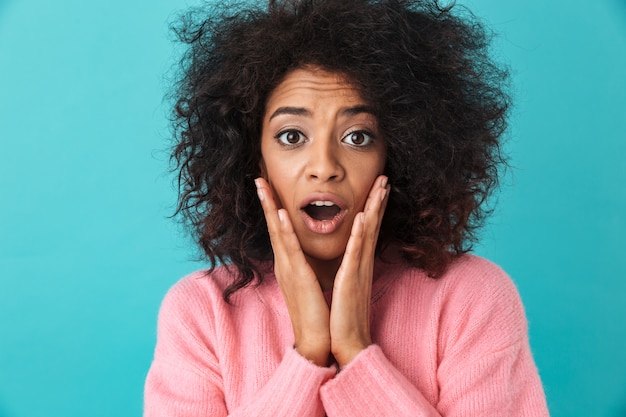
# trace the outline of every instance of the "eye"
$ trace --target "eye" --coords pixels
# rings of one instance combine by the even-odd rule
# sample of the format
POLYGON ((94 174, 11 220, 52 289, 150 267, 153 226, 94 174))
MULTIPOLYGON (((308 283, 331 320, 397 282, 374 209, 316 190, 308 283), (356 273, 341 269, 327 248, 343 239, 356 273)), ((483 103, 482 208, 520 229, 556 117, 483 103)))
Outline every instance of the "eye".
POLYGON ((304 142, 305 136, 300 131, 296 130, 286 130, 278 133, 275 137, 281 144, 289 146, 292 145, 296 145, 300 144, 304 142))
POLYGON ((369 145, 373 142, 374 138, 371 133, 366 131, 358 130, 351 132, 342 139, 342 141, 351 145, 359 147, 364 147, 369 145))

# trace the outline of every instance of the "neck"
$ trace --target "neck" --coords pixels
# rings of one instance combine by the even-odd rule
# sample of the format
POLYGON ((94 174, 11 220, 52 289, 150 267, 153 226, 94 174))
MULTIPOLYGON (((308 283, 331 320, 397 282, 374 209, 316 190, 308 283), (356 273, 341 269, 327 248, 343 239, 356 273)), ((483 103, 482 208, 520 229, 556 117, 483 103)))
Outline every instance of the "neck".
POLYGON ((322 291, 327 292, 333 290, 334 279, 341 263, 341 258, 330 260, 322 260, 313 258, 306 256, 307 261, 315 273, 322 290, 322 291))

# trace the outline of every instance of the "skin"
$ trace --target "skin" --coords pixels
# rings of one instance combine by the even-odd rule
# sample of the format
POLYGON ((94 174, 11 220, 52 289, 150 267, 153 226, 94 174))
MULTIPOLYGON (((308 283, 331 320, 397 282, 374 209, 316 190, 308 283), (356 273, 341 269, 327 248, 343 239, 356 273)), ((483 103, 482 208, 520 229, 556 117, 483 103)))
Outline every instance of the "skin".
POLYGON ((269 96, 263 121, 261 145, 262 156, 261 165, 262 177, 256 180, 257 190, 264 212, 274 254, 274 271, 288 309, 294 333, 295 349, 302 355, 320 366, 325 366, 334 358, 340 367, 345 366, 361 351, 372 343, 370 333, 370 306, 375 248, 389 192, 389 186, 383 173, 386 155, 386 147, 375 118, 358 92, 343 76, 313 66, 291 71, 269 96), (331 222, 311 222, 303 212, 303 203, 312 199, 331 200, 341 207, 341 213, 331 222), (328 307, 323 292, 333 289, 332 305, 328 307))

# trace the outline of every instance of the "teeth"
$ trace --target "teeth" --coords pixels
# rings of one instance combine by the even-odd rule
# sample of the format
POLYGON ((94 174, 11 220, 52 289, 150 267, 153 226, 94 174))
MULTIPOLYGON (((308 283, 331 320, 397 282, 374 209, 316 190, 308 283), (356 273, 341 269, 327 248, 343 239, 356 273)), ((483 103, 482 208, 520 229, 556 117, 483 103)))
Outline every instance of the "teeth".
POLYGON ((314 201, 310 203, 310 205, 319 206, 317 207, 325 206, 329 207, 334 205, 335 204, 329 201, 314 201))

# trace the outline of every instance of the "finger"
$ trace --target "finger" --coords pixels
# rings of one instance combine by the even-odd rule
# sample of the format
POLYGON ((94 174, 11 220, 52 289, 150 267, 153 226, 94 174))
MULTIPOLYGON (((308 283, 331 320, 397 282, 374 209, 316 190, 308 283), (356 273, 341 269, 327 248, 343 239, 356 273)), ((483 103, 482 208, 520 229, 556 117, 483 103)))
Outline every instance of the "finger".
POLYGON ((380 190, 375 199, 379 202, 372 205, 372 209, 368 212, 364 213, 363 250, 364 257, 371 261, 368 263, 363 263, 363 268, 370 268, 373 263, 376 248, 384 215, 388 200, 389 192, 389 186, 384 187, 386 188, 380 190))
POLYGON ((266 180, 262 178, 257 178, 255 181, 258 197, 262 207, 266 221, 272 245, 276 252, 277 246, 282 246, 280 241, 281 231, 281 222, 278 214, 278 210, 272 190, 266 180))
POLYGON ((366 215, 370 216, 374 213, 382 219, 382 213, 384 213, 384 206, 386 206, 386 198, 389 190, 388 179, 386 176, 381 175, 377 179, 372 187, 365 206, 364 211, 366 215))
POLYGON ((363 247, 364 213, 360 211, 355 218, 344 256, 335 280, 330 316, 331 349, 339 365, 343 367, 348 363, 362 350, 371 344, 370 321, 370 310, 372 278, 372 271, 363 274, 363 247))
POLYGON ((257 194, 265 214, 270 215, 277 212, 277 207, 273 193, 267 181, 260 177, 255 179, 255 183, 257 190, 257 194))
POLYGON ((329 309, 316 276, 307 261, 286 210, 282 208, 278 208, 271 188, 266 180, 258 177, 255 181, 260 202, 264 212, 274 256, 274 272, 289 314, 294 335, 294 348, 303 356, 321 366, 325 366, 327 361, 330 349, 329 309))
POLYGON ((337 273, 335 283, 338 284, 342 284, 341 280, 348 276, 357 276, 361 261, 363 237, 364 219, 364 215, 361 211, 355 217, 345 252, 339 269, 337 273))
POLYGON ((356 335, 358 340, 365 340, 369 338, 369 306, 371 295, 372 274, 361 274, 363 257, 362 249, 364 225, 364 213, 360 212, 355 218, 344 256, 335 279, 333 297, 331 308, 331 340, 333 331, 336 338, 345 342, 356 335))
POLYGON ((388 181, 386 176, 381 175, 375 180, 371 188, 369 193, 364 207, 363 212, 366 213, 372 210, 375 210, 379 205, 380 201, 380 197, 377 197, 381 189, 384 189, 388 181))
POLYGON ((278 216, 280 224, 280 236, 285 252, 292 260, 300 258, 305 261, 304 254, 287 212, 285 209, 278 209, 278 216), (293 256, 297 256, 297 258, 293 258, 293 256))
POLYGON ((387 204, 390 187, 387 183, 387 177, 383 176, 379 176, 372 188, 364 209, 366 229, 366 238, 370 239, 377 240, 379 228, 383 218, 385 209, 387 204))
POLYGON ((270 186, 264 178, 257 178, 255 182, 260 201, 264 211, 271 243, 274 254, 275 266, 275 272, 280 270, 285 271, 287 275, 291 275, 298 271, 308 270, 309 268, 305 257, 287 212, 285 209, 278 209, 270 186))
POLYGON ((373 259, 380 228, 388 200, 390 187, 387 183, 387 177, 381 176, 375 183, 369 196, 364 211, 363 254, 368 258, 373 259))
POLYGON ((380 228, 389 199, 390 194, 391 190, 391 186, 389 184, 385 185, 383 194, 381 197, 381 203, 378 209, 378 227, 380 228))

